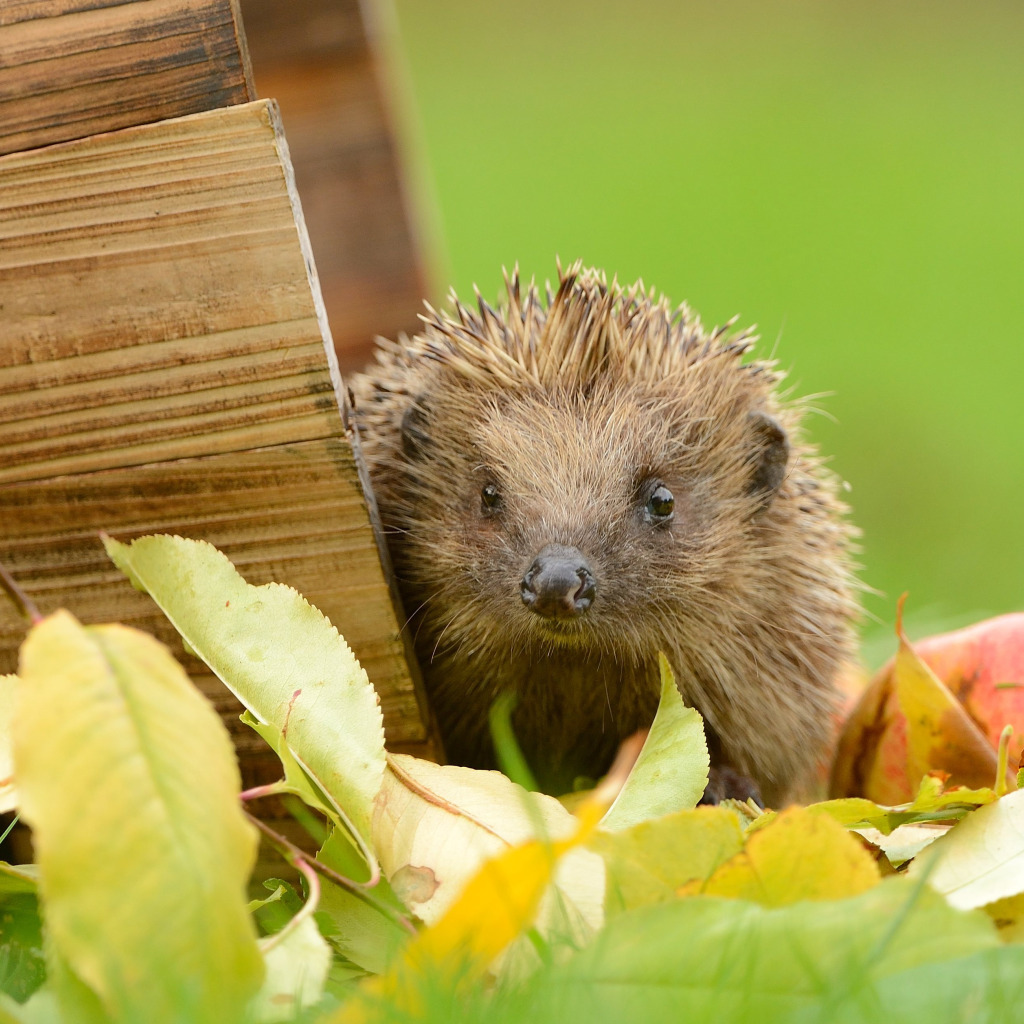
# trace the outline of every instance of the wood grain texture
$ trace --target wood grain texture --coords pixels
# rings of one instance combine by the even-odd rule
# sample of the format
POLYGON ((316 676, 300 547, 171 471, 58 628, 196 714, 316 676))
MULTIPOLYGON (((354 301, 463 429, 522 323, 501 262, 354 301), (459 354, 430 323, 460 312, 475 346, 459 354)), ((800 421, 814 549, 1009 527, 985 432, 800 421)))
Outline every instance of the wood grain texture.
POLYGON ((287 165, 273 103, 261 101, 0 159, 0 315, 4 324, 0 354, 0 483, 230 451, 342 434, 335 378, 323 349, 329 335, 287 165))
MULTIPOLYGON (((102 529, 124 541, 153 531, 209 540, 231 557, 239 571, 254 585, 275 581, 292 585, 329 617, 350 643, 381 695, 389 743, 399 746, 426 742, 427 737, 412 680, 407 672, 405 642, 386 587, 350 444, 340 437, 258 450, 6 485, 0 489, 3 512, 3 562, 44 613, 66 606, 86 622, 120 621, 152 633, 167 643, 228 722, 243 760, 263 747, 257 735, 236 722, 240 706, 199 661, 185 654, 175 631, 148 597, 133 590, 107 557, 98 536, 102 529)), ((16 653, 27 626, 8 601, 0 601, 0 673, 16 670, 16 653)))
MULTIPOLYGON (((96 536, 101 528, 120 539, 160 531, 207 539, 225 550, 251 582, 286 581, 319 606, 347 638, 381 694, 389 739, 398 748, 431 751, 423 700, 386 570, 386 555, 361 486, 361 468, 344 423, 344 400, 314 266, 275 106, 261 101, 0 158, 0 539, 0 557, 44 610, 65 605, 87 622, 124 621, 152 630, 184 654, 159 612, 110 566, 96 536)), ((197 683, 215 702, 236 734, 246 780, 255 785, 280 768, 255 736, 237 727, 237 704, 197 661, 185 659, 197 683)), ((0 664, 12 669, 24 627, 0 601, 0 664)))
POLYGON ((416 212, 410 200, 386 93, 389 79, 366 31, 358 0, 240 0, 257 86, 262 95, 273 96, 280 105, 341 371, 360 369, 369 358, 373 337, 415 332, 429 290, 417 238, 416 212))
POLYGON ((0 155, 256 99, 236 0, 121 0, 5 0, 0 6, 0 155))

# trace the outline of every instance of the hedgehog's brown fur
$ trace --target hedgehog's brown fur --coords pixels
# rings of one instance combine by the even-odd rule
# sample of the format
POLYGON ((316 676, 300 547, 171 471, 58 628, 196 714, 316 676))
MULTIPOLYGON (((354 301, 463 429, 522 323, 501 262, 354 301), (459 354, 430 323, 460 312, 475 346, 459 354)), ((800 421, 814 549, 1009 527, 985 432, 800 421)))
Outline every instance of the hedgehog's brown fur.
POLYGON ((833 476, 799 433, 801 406, 781 400, 773 364, 743 360, 754 339, 722 328, 707 332, 685 305, 674 311, 639 284, 627 290, 578 265, 561 275, 557 294, 543 302, 532 285, 522 295, 517 275, 507 281, 508 307, 467 309, 454 298, 451 316, 431 311, 421 335, 381 346, 376 367, 351 381, 361 439, 429 692, 450 757, 481 768, 493 764, 487 710, 503 690, 518 696, 514 727, 528 757, 556 788, 576 773, 598 775, 623 737, 650 722, 657 702, 656 653, 666 651, 684 697, 706 717, 714 758, 756 779, 768 800, 778 801, 821 752, 834 703, 836 673, 850 651, 854 613, 848 555, 850 533, 833 476), (587 613, 567 623, 550 623, 523 607, 519 584, 537 552, 548 543, 576 546, 589 559, 597 579, 597 597, 587 613), (764 416, 788 434, 788 464, 780 488, 766 495, 751 488, 765 451, 764 416), (674 519, 657 527, 643 519, 643 489, 661 481, 676 495, 674 519), (491 513, 481 505, 481 488, 497 485, 502 505, 491 513))

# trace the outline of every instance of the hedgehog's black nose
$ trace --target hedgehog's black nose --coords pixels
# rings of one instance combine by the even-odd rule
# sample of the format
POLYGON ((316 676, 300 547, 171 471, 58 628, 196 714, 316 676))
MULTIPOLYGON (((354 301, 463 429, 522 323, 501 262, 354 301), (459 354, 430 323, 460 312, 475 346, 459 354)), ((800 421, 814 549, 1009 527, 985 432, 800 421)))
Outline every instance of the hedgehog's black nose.
POLYGON ((586 613, 596 597, 596 582, 589 564, 583 554, 576 548, 562 545, 550 544, 541 550, 521 581, 521 595, 523 603, 533 612, 550 619, 570 619, 586 613))

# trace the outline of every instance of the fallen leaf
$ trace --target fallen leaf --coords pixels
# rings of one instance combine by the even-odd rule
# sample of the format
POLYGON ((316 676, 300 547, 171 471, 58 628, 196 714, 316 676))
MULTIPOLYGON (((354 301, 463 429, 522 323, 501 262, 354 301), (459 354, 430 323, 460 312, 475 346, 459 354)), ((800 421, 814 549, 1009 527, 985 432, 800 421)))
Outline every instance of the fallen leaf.
POLYGON ((750 835, 743 850, 724 863, 702 884, 691 883, 683 892, 748 900, 770 907, 779 907, 805 900, 832 900, 857 895, 878 884, 881 877, 876 862, 857 840, 844 828, 826 815, 816 814, 804 808, 792 807, 779 813, 773 822, 750 835))

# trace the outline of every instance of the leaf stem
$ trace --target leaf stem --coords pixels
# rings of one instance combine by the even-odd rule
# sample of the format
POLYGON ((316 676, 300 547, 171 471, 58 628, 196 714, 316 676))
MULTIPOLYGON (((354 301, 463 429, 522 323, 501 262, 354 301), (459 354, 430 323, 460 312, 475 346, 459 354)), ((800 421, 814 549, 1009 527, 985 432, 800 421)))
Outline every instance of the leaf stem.
POLYGON ((23 590, 4 565, 0 562, 0 585, 23 614, 35 625, 42 621, 43 617, 38 608, 23 590))
POLYGON ((364 885, 340 874, 314 857, 310 857, 306 852, 258 818, 243 809, 245 815, 285 857, 290 863, 295 864, 294 858, 300 858, 312 869, 353 894, 381 913, 397 922, 403 929, 413 935, 417 934, 417 929, 409 919, 372 895, 364 885))
POLYGON ((240 793, 240 798, 243 802, 267 796, 277 795, 290 792, 284 779, 277 782, 273 783, 251 788, 240 793))
POLYGON ((1002 731, 999 742, 998 751, 998 763, 994 789, 997 797, 1003 797, 1009 788, 1007 778, 1009 743, 1014 731, 1012 724, 1007 724, 1002 731))

